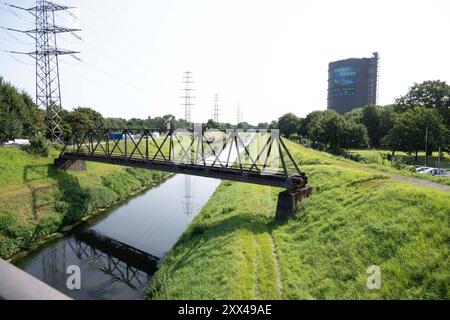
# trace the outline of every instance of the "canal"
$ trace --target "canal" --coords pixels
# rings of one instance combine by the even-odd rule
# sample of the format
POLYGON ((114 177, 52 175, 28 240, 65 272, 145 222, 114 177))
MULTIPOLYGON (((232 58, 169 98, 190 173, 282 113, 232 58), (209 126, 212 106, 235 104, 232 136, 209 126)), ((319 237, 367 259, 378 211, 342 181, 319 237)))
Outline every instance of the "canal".
POLYGON ((142 299, 145 295, 145 290, 152 276, 157 269, 159 261, 175 243, 218 186, 221 180, 183 175, 175 175, 164 183, 133 198, 78 226, 75 230, 65 237, 47 244, 24 257, 14 261, 15 265, 74 299, 142 299), (68 276, 67 267, 71 265, 78 265, 81 271, 81 289, 68 290, 66 283, 68 276))

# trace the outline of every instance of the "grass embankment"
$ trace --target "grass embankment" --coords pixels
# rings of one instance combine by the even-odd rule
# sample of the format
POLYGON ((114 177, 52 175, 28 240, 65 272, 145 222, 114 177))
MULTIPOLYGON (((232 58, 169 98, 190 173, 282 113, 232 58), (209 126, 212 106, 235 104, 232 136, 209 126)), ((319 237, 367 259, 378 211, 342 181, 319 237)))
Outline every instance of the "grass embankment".
POLYGON ((166 173, 141 169, 120 167, 106 164, 88 163, 88 170, 79 172, 56 170, 53 166, 53 160, 59 153, 53 149, 50 157, 42 157, 32 156, 18 148, 0 147, 0 257, 5 258, 9 257, 20 249, 27 248, 30 244, 64 228, 78 221, 83 217, 120 200, 124 199, 132 193, 142 188, 159 182, 166 177, 166 173))
POLYGON ((165 259, 150 285, 148 299, 362 299, 450 298, 450 266, 449 255, 450 233, 450 198, 448 193, 394 180, 384 173, 365 170, 364 165, 308 149, 289 143, 295 158, 303 161, 303 169, 309 177, 314 191, 293 220, 282 222, 274 221, 274 215, 279 189, 224 181, 165 259), (377 264, 381 269, 381 290, 370 290, 366 287, 367 267, 377 264))

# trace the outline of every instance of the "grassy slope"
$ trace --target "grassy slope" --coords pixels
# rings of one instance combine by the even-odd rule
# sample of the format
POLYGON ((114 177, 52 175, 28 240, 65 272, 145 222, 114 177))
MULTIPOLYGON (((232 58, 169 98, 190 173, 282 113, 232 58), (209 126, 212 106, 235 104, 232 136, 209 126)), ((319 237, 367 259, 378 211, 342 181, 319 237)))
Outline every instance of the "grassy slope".
POLYGON ((290 144, 297 160, 302 160, 314 192, 294 219, 286 222, 278 222, 273 219, 279 189, 224 181, 164 261, 149 287, 149 298, 158 299, 180 298, 209 299, 244 299, 248 298, 291 299, 402 298, 450 298, 450 273, 449 254, 450 232, 449 222, 450 200, 448 193, 395 181, 385 174, 367 171, 363 165, 290 144), (382 286, 380 290, 366 289, 367 267, 374 264, 381 266, 382 286))
POLYGON ((134 169, 104 164, 88 163, 88 171, 66 172, 54 169, 52 160, 59 154, 54 149, 50 157, 35 157, 18 148, 0 147, 0 257, 6 258, 20 249, 26 247, 32 242, 58 230, 68 224, 78 221, 81 217, 107 206, 118 200, 125 198, 132 192, 144 186, 157 182, 166 175, 158 172, 140 169, 134 169))

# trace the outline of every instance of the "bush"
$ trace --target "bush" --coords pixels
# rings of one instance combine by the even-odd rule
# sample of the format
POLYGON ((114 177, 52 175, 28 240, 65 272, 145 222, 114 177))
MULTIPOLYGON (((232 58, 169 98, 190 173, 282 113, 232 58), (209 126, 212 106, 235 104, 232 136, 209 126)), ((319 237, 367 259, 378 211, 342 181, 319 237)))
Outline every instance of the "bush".
POLYGON ((135 168, 127 168, 126 170, 129 174, 135 178, 140 181, 142 187, 148 185, 153 182, 153 171, 145 169, 135 168))
POLYGON ((56 212, 51 213, 47 214, 40 219, 39 224, 37 224, 35 231, 36 238, 40 238, 46 236, 55 232, 59 229, 62 224, 63 219, 62 215, 56 212))
POLYGON ((114 172, 102 178, 103 185, 117 194, 121 200, 130 194, 129 193, 138 189, 141 187, 141 182, 134 177, 129 174, 125 172, 114 172))
POLYGON ((31 154, 38 155, 46 157, 49 155, 49 148, 50 144, 49 143, 46 139, 41 133, 38 133, 30 139, 30 144, 26 149, 27 152, 31 154))
POLYGON ((117 200, 118 196, 111 190, 104 186, 100 185, 101 186, 94 186, 90 187, 86 190, 90 195, 90 199, 87 208, 87 212, 93 212, 101 208, 107 207, 117 200))
POLYGON ((8 212, 0 212, 0 257, 7 257, 16 252, 18 248, 21 248, 26 246, 30 243, 35 240, 36 221, 32 220, 32 221, 26 223, 22 223, 18 221, 17 217, 13 214, 8 212))

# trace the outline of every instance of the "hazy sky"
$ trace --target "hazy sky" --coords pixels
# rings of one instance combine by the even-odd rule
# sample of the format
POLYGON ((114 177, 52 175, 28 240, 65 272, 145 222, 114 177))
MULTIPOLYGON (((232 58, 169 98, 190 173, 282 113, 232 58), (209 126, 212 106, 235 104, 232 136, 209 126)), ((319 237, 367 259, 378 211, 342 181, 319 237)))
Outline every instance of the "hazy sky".
MULTIPOLYGON (((328 62, 346 58, 369 56, 376 50, 380 55, 380 79, 379 104, 393 103, 395 97, 405 93, 411 84, 425 80, 440 79, 450 83, 450 18, 450 0, 365 1, 361 0, 324 1, 274 0, 60 0, 55 2, 77 6, 75 19, 64 13, 57 14, 57 23, 82 28, 82 42, 67 34, 60 37, 59 47, 81 51, 82 64, 67 56, 60 59, 62 98, 63 107, 69 110, 77 106, 92 107, 106 116, 131 118, 161 115, 171 113, 181 118, 184 113, 180 97, 183 71, 193 71, 196 100, 192 118, 196 122, 212 118, 213 96, 218 93, 222 110, 219 120, 234 123, 236 119, 236 105, 240 103, 244 120, 253 123, 275 119, 288 111, 303 116, 312 111, 326 109, 328 62)), ((0 75, 34 96, 34 60, 25 56, 14 56, 1 52, 0 57, 0 75)), ((0 26, 28 29, 33 28, 33 17, 25 12, 15 11, 15 16, 6 6, 0 4, 0 26)), ((0 31, 0 49, 33 51, 33 40, 24 35, 0 31)), ((32 6, 35 1, 25 0, 8 0, 18 6, 32 6)))

